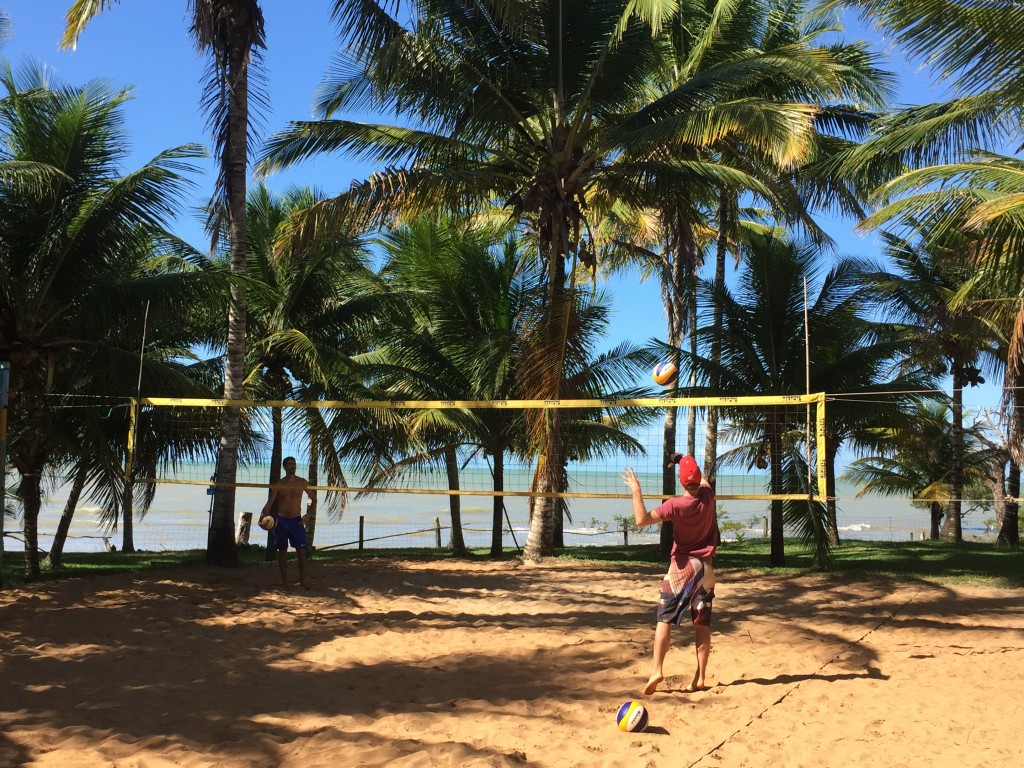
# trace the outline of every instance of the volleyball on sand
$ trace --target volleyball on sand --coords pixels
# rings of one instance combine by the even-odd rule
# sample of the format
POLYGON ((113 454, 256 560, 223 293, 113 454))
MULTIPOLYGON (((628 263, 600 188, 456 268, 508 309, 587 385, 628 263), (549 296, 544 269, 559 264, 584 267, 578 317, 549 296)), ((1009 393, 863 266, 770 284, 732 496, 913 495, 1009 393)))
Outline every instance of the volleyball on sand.
POLYGON ((260 518, 258 522, 259 527, 267 531, 271 531, 276 527, 277 521, 276 516, 268 515, 260 518))
POLYGON ((617 713, 616 719, 619 729, 625 732, 637 732, 644 731, 648 724, 648 713, 645 707, 637 701, 630 700, 622 704, 617 713))
POLYGON ((662 386, 670 386, 674 384, 678 377, 678 369, 672 362, 664 362, 656 365, 652 372, 652 377, 655 382, 662 386))

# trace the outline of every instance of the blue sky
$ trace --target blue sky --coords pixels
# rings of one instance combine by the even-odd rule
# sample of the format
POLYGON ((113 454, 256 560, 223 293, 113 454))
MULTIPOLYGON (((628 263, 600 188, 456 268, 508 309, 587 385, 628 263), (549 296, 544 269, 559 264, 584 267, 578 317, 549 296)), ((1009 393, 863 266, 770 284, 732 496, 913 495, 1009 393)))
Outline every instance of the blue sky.
MULTIPOLYGON (((132 86, 134 97, 126 108, 127 130, 133 142, 127 165, 136 167, 168 147, 193 142, 207 144, 210 137, 198 106, 205 61, 194 50, 188 31, 186 0, 123 0, 91 21, 74 52, 58 48, 64 27, 64 15, 73 0, 0 0, 0 7, 8 13, 14 25, 13 35, 1 52, 15 70, 33 61, 46 66, 57 78, 74 86, 95 78, 106 79, 118 86, 132 86)), ((264 59, 270 105, 260 127, 265 136, 285 126, 288 121, 312 117, 312 95, 337 48, 335 29, 329 16, 327 0, 263 0, 267 41, 264 59)), ((623 339, 643 340, 664 336, 665 322, 657 285, 638 283, 635 277, 625 276, 607 283, 614 308, 611 344, 623 339)), ((324 156, 268 178, 268 186, 279 191, 292 184, 313 185, 333 195, 373 169, 346 158, 324 156)), ((887 66, 899 76, 898 103, 905 104, 939 100, 941 92, 918 67, 906 63, 875 31, 848 17, 847 39, 867 39, 876 50, 887 52, 887 66)), ((871 257, 875 241, 852 232, 853 222, 824 220, 824 225, 845 253, 871 257)), ((201 206, 209 198, 215 176, 212 161, 205 161, 191 207, 201 206)), ((180 220, 177 232, 197 246, 206 242, 198 218, 187 216, 180 220)), ((981 398, 994 405, 999 395, 990 391, 981 398)))

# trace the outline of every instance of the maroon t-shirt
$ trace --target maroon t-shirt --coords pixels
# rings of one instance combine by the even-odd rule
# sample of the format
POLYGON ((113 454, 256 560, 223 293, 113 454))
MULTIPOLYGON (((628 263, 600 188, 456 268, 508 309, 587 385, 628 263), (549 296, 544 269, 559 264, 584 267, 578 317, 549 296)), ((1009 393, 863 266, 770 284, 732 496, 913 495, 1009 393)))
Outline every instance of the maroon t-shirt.
POLYGON ((710 487, 702 485, 695 496, 685 495, 669 499, 651 511, 663 520, 672 522, 674 542, 671 555, 681 566, 689 556, 703 557, 713 557, 716 551, 717 537, 717 528, 715 510, 715 493, 710 487))

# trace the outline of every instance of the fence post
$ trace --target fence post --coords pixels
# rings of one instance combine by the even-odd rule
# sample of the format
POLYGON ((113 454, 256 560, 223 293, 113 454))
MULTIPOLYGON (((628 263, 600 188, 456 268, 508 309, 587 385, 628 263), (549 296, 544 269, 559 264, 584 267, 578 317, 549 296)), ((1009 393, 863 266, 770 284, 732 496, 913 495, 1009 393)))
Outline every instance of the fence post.
POLYGON ((763 519, 762 538, 769 539, 769 518, 766 516, 764 516, 763 519))
POLYGON ((436 548, 440 549, 442 547, 441 530, 441 526, 439 517, 435 517, 435 538, 436 548))
POLYGON ((358 547, 359 551, 364 549, 364 516, 360 515, 359 520, 358 547))
POLYGON ((628 522, 623 520, 623 536, 624 546, 628 546, 628 522))

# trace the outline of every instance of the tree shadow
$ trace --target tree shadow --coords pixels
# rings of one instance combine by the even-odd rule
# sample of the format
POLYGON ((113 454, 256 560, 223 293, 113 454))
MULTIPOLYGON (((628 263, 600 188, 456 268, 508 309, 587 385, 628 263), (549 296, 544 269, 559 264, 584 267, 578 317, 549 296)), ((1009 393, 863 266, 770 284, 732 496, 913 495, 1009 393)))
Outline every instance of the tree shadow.
MULTIPOLYGON (((72 732, 98 741, 114 735, 125 743, 143 743, 150 752, 181 747, 217 759, 278 765, 297 741, 357 751, 389 750, 404 755, 442 747, 430 741, 433 734, 392 738, 376 731, 375 721, 393 715, 415 715, 426 723, 443 715, 499 723, 506 711, 544 727, 551 708, 616 695, 637 663, 649 659, 661 566, 555 565, 544 568, 510 567, 508 563, 462 570, 455 564, 406 563, 376 560, 317 564, 313 591, 274 587, 276 564, 231 571, 202 568, 39 584, 0 596, 4 617, 4 672, 10 692, 0 717, 0 765, 30 762, 34 755, 2 735, 5 729, 72 732), (329 723, 312 733, 297 715, 329 723), (472 643, 476 633, 490 633, 490 645, 472 643), (359 648, 383 649, 366 659, 359 648)), ((826 663, 810 674, 788 669, 717 684, 721 687, 791 685, 806 681, 887 680, 874 650, 856 640, 879 625, 949 629, 949 611, 966 604, 952 589, 929 584, 912 593, 894 593, 891 583, 850 584, 821 577, 720 572, 713 632, 737 638, 755 622, 801 635, 826 663), (856 664, 859 670, 827 671, 831 663, 856 664)), ((994 619, 1022 607, 1019 598, 972 598, 966 632, 1010 631, 994 619)), ((531 765, 528 757, 498 745, 456 740, 445 752, 445 761, 491 760, 498 764, 531 765)), ((750 669, 768 671, 752 650, 750 669)), ((670 734, 656 725, 649 733, 670 734)))

